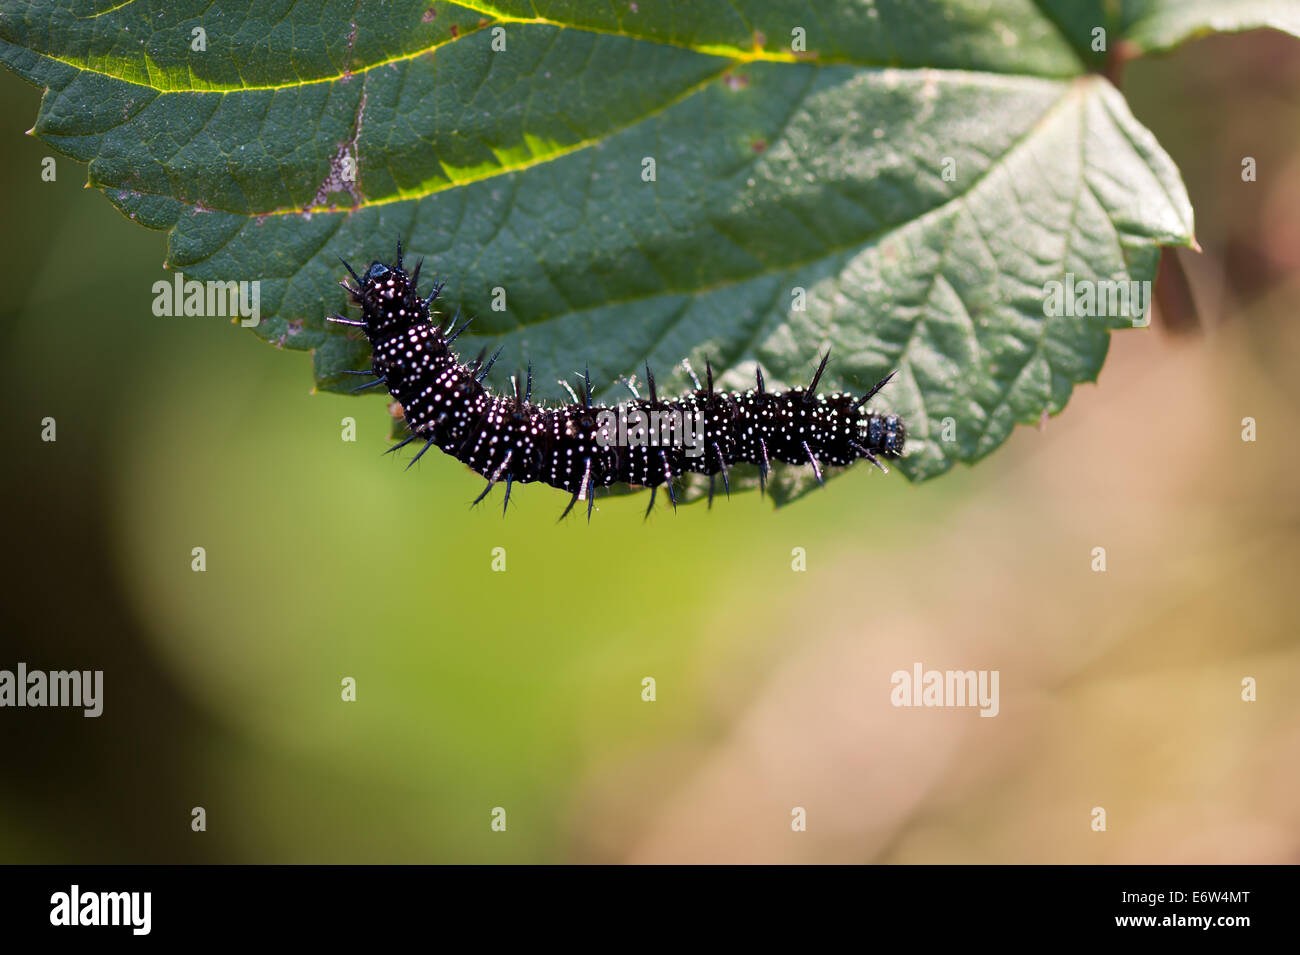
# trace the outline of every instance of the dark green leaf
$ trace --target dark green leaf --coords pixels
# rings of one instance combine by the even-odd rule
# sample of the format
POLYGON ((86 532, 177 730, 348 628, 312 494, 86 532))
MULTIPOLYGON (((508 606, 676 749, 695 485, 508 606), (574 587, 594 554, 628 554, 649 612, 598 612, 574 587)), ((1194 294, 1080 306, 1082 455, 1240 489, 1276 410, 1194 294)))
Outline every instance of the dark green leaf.
MULTIPOLYGON (((883 0, 833 3, 489 2, 80 2, 43 0, 0 13, 0 61, 48 90, 34 132, 90 166, 88 178, 131 218, 169 232, 167 265, 197 279, 261 279, 261 336, 282 347, 312 350, 319 385, 344 391, 368 358, 363 341, 322 321, 345 304, 336 255, 362 264, 391 255, 397 237, 447 284, 446 301, 476 317, 461 354, 498 340, 506 346, 496 383, 531 359, 544 397, 564 394, 556 381, 588 365, 607 396, 648 358, 668 389, 681 358, 727 370, 723 384, 747 387, 758 362, 775 387, 803 382, 826 347, 834 355, 824 387, 864 389, 892 368, 901 372, 878 402, 906 416, 914 443, 900 470, 921 479, 988 454, 1020 423, 1063 408, 1075 383, 1096 379, 1112 329, 1128 319, 1046 318, 1043 286, 1070 273, 1087 280, 1151 280, 1159 244, 1193 244, 1192 212, 1173 164, 1107 81, 1087 73, 1105 59, 1090 44, 1098 23, 1155 47, 1196 30, 1168 4, 1066 0, 883 0)), ((777 478, 777 500, 798 495, 806 475, 777 478)), ((1255 20, 1282 25, 1287 13, 1259 3, 1255 20)))

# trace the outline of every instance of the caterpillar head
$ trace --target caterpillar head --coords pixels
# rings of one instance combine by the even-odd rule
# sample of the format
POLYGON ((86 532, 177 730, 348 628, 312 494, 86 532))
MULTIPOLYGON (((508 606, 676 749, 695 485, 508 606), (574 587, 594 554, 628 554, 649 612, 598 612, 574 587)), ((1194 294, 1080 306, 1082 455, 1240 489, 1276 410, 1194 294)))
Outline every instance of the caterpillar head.
POLYGON ((859 435, 859 442, 872 451, 896 458, 902 454, 906 443, 906 428, 902 419, 896 414, 879 414, 871 413, 859 419, 858 423, 859 435))
POLYGON ((375 260, 360 278, 360 299, 367 338, 373 343, 428 320, 428 303, 418 295, 414 279, 399 265, 388 265, 375 260))

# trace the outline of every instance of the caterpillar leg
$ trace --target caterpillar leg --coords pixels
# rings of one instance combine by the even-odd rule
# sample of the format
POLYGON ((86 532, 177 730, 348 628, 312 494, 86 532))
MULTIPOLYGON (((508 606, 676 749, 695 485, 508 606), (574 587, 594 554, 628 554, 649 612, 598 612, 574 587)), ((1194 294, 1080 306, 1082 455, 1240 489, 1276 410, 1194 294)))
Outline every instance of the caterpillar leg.
POLYGON ((590 522, 594 505, 594 490, 592 486, 591 475, 591 458, 585 458, 585 470, 580 492, 585 486, 587 498, 587 514, 588 524, 590 522))
POLYGON ((813 469, 814 474, 822 488, 825 487, 820 466, 815 456, 811 450, 806 440, 802 445, 805 452, 808 456, 813 469))
POLYGON ((579 500, 587 499, 587 515, 589 524, 594 504, 594 495, 591 483, 591 458, 584 459, 585 469, 578 491, 574 492, 566 507, 557 522, 564 520, 579 500))
POLYGON ((490 492, 494 485, 494 482, 490 479, 488 479, 484 490, 478 495, 471 504, 471 507, 477 506, 490 492))
MULTIPOLYGON (((488 494, 501 477, 508 467, 511 458, 513 454, 513 449, 510 449, 501 464, 495 469, 491 475, 487 477, 487 485, 477 498, 473 501, 471 507, 478 505, 488 494)), ((508 504, 509 487, 508 483, 506 496, 508 504)))
POLYGON ((406 470, 408 470, 416 464, 419 460, 435 442, 435 437, 431 434, 427 439, 425 445, 416 454, 408 464, 406 470))
POLYGON ((505 497, 504 497, 502 513, 504 518, 507 510, 513 481, 513 475, 507 474, 506 479, 505 497))
POLYGON ((882 464, 871 450, 856 442, 850 442, 851 446, 861 453, 871 464, 887 475, 888 469, 882 464))
POLYGON ((660 456, 664 466, 665 481, 667 490, 675 513, 677 505, 673 484, 673 479, 666 452, 660 450, 660 456))
POLYGON ((728 467, 719 445, 716 442, 713 447, 717 454, 723 480, 725 492, 729 500, 730 493, 729 486, 729 478, 728 467))
POLYGON ((415 440, 417 436, 414 432, 412 434, 393 446, 386 450, 384 454, 392 453, 396 451, 415 440))
MULTIPOLYGON (((376 381, 369 382, 349 390, 349 393, 355 393, 375 386, 382 383, 386 380, 384 376, 378 376, 376 381)), ((373 376, 377 374, 372 369, 368 370, 348 370, 344 369, 339 372, 340 374, 351 375, 362 375, 373 376)))

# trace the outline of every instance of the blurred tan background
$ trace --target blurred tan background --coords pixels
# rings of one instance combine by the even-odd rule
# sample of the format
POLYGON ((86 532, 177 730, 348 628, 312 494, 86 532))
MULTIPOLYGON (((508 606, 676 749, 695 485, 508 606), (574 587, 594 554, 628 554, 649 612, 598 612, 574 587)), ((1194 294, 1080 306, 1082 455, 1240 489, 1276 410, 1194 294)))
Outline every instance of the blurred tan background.
POLYGON ((1098 386, 1079 386, 1063 415, 1017 434, 986 462, 916 487, 860 469, 776 514, 755 495, 640 520, 643 498, 603 502, 592 526, 553 523, 564 502, 542 488, 517 489, 508 521, 496 507, 467 511, 480 481, 446 458, 430 455, 411 473, 381 455, 386 425, 382 399, 311 395, 307 358, 279 353, 219 319, 155 319, 150 310, 164 239, 130 224, 82 186, 84 169, 60 159, 57 183, 40 183, 41 142, 25 137, 39 97, 12 77, 2 80, 6 288, 3 310, 6 537, 0 666, 105 668, 105 715, 11 710, 0 721, 9 766, 0 777, 0 861, 1300 862, 1300 646, 1296 605, 1300 381, 1300 42, 1260 33, 1195 42, 1173 56, 1129 65, 1124 91, 1186 175, 1204 253, 1183 255, 1202 330, 1174 334, 1158 313, 1150 329, 1116 333, 1098 386), (891 707, 889 674, 920 661, 929 669, 999 669, 1001 713, 891 707), (42 416, 58 417, 58 443, 38 442, 42 416), (190 808, 208 809, 208 832, 190 832, 190 808), (357 417, 358 442, 340 442, 340 419, 357 417), (341 677, 357 679, 357 703, 339 702, 341 677), (194 545, 208 548, 208 572, 189 570, 194 545), (492 807, 508 810, 507 833, 489 831, 492 807), (1257 158, 1258 182, 1241 182, 1241 157, 1257 158), (492 547, 507 548, 507 573, 490 571, 492 547), (791 572, 791 548, 806 548, 808 572, 791 572), (642 677, 656 677, 657 702, 641 702, 642 677), (1241 702, 1242 678, 1257 680, 1258 702, 1241 702), (790 831, 794 806, 807 809, 808 831, 790 831), (1107 809, 1107 832, 1090 830, 1094 806, 1107 809), (1255 418, 1259 440, 1242 442, 1242 418, 1255 418), (1092 572, 1093 547, 1106 548, 1107 572, 1092 572))

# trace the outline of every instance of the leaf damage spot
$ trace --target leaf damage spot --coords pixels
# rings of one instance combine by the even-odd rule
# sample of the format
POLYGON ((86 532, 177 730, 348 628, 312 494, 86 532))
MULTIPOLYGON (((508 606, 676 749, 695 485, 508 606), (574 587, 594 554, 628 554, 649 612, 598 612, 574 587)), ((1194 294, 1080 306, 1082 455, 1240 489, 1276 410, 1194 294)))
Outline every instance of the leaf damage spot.
POLYGON ((350 23, 350 28, 344 62, 344 67, 342 73, 342 80, 347 81, 353 75, 351 69, 351 62, 357 34, 357 25, 355 20, 350 23))
MULTIPOLYGON (((330 158, 328 172, 318 188, 308 209, 325 207, 331 195, 345 193, 351 198, 353 208, 360 206, 364 199, 359 186, 359 158, 358 143, 361 132, 367 100, 367 92, 364 79, 351 135, 348 140, 339 143, 335 152, 330 158)), ((310 218, 310 211, 304 210, 304 216, 310 218)))

